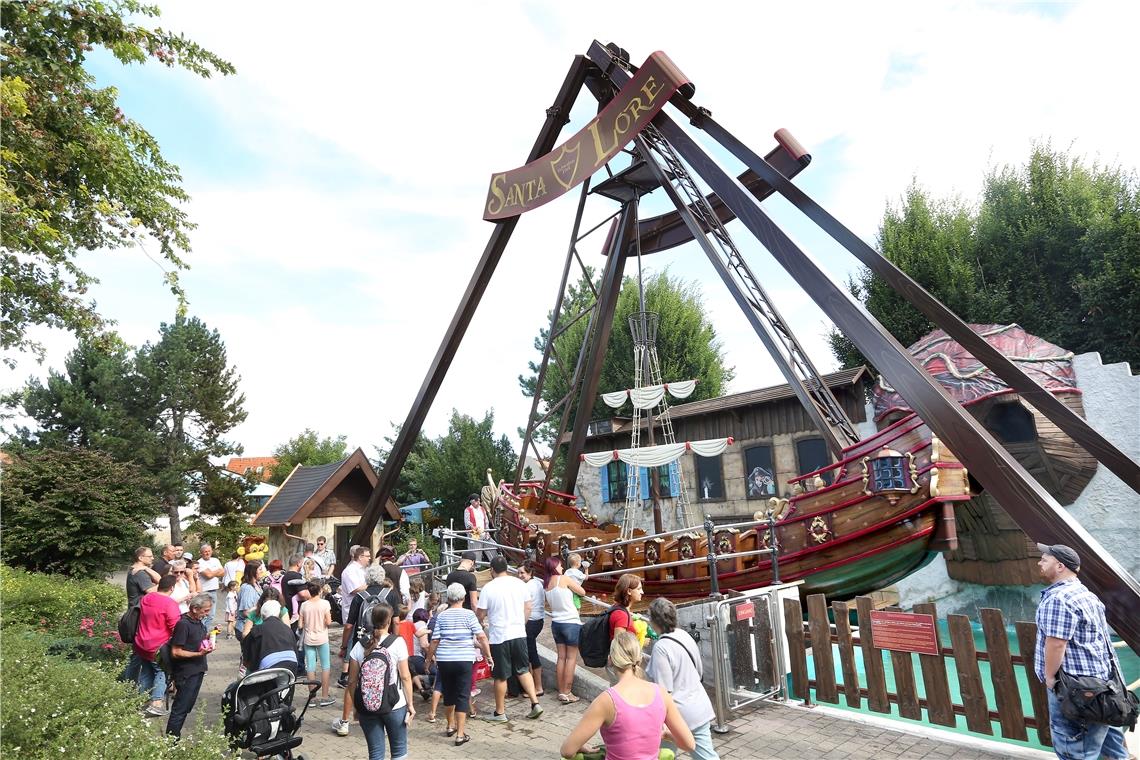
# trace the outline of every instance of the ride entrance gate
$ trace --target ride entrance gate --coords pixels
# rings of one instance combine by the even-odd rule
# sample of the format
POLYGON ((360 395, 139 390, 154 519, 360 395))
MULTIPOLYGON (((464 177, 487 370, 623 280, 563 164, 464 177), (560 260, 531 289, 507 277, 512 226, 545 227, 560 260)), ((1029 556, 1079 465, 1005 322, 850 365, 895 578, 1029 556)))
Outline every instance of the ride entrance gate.
POLYGON ((787 655, 782 608, 785 599, 798 601, 797 583, 772 586, 741 593, 730 592, 729 596, 715 603, 707 621, 710 632, 714 667, 714 706, 716 718, 712 729, 719 733, 727 732, 733 712, 761 700, 787 698, 787 655))

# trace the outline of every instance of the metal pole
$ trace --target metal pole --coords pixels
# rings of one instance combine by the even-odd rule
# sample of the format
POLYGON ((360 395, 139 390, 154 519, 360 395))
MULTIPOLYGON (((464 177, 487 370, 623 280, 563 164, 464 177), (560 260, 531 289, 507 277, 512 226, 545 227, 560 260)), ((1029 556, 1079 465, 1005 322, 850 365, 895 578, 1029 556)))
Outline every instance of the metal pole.
POLYGON ((769 540, 769 544, 772 554, 771 553, 772 584, 780 584, 777 540, 775 528, 776 522, 775 518, 770 515, 768 528, 769 540))
POLYGON ((710 592, 710 597, 716 597, 720 596, 717 564, 716 559, 714 537, 713 532, 715 528, 715 524, 712 519, 711 515, 706 515, 704 526, 707 538, 707 543, 709 572, 711 581, 710 592))

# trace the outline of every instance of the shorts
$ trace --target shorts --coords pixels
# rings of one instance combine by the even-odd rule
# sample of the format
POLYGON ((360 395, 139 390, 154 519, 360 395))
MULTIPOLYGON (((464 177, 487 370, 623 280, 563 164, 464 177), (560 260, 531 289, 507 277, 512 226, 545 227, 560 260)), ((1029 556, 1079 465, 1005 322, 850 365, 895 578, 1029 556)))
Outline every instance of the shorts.
POLYGON ((457 712, 469 713, 469 706, 470 688, 473 664, 469 661, 441 661, 437 665, 442 684, 442 695, 444 707, 453 707, 457 712))
POLYGON ((411 655, 407 661, 409 666, 410 674, 413 676, 418 676, 427 675, 427 671, 425 657, 421 655, 411 655))
POLYGON ((498 681, 505 681, 514 675, 520 675, 529 672, 530 666, 527 649, 527 640, 523 638, 516 638, 497 644, 490 645, 493 660, 492 677, 498 681))
POLYGON ((531 668, 538 668, 542 666, 542 661, 538 652, 536 640, 544 625, 544 619, 540 618, 526 621, 525 628, 527 636, 527 652, 531 668))
POLYGON ((318 659, 320 663, 320 669, 325 672, 330 672, 330 661, 329 642, 318 645, 304 645, 305 665, 306 672, 316 672, 316 667, 318 659))
POLYGON ((552 622, 552 632, 555 643, 567 646, 578 647, 581 623, 572 623, 552 622))

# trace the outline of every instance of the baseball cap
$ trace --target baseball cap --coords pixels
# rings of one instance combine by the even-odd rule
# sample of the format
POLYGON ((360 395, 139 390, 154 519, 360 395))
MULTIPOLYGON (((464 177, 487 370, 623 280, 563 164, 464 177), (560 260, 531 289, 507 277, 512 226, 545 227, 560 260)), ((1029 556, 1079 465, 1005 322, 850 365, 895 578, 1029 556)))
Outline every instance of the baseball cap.
POLYGON ((1070 547, 1065 545, 1051 545, 1036 543, 1038 550, 1044 554, 1052 556, 1072 571, 1075 572, 1080 568, 1080 558, 1076 551, 1070 547))
POLYGON ((182 556, 182 559, 188 561, 192 561, 193 557, 192 553, 188 552, 184 552, 182 556))

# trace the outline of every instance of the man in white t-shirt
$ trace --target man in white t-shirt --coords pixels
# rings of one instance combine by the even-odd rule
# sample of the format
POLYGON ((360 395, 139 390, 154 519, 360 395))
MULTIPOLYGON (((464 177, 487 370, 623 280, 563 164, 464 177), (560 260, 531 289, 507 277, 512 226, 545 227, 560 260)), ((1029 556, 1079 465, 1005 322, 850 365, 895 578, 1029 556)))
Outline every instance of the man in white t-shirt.
POLYGON ((215 597, 215 602, 210 612, 202 621, 208 631, 212 628, 215 611, 225 611, 225 596, 224 589, 221 589, 221 579, 225 573, 223 566, 213 554, 212 546, 207 542, 200 545, 200 555, 197 566, 199 581, 199 590, 204 593, 208 593, 215 597))
POLYGON ((495 712, 483 719, 492 722, 506 722, 505 706, 507 682, 512 675, 516 676, 531 702, 528 718, 537 718, 544 712, 537 699, 535 686, 531 673, 526 637, 525 623, 531 612, 530 594, 521 580, 509 574, 506 559, 501 555, 496 555, 491 561, 492 579, 480 591, 477 604, 477 617, 487 625, 493 665, 492 670, 495 695, 495 712))
MULTIPOLYGON (((347 624, 350 620, 349 616, 354 594, 366 585, 365 578, 366 569, 371 563, 372 556, 371 549, 366 546, 354 546, 351 553, 352 559, 341 574, 341 584, 339 589, 341 597, 341 615, 342 625, 347 624)), ((349 663, 347 659, 343 661, 341 675, 337 682, 342 688, 347 686, 349 663)))
POLYGON ((222 578, 221 585, 223 589, 228 585, 230 581, 235 581, 238 574, 244 572, 245 561, 240 555, 235 552, 232 556, 231 560, 225 563, 223 567, 224 572, 222 578))

